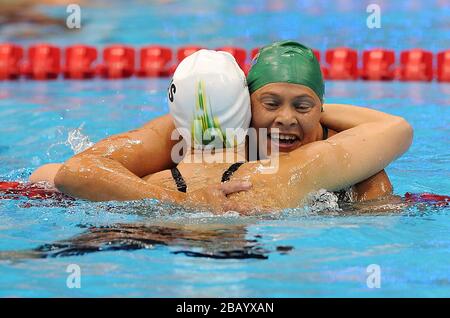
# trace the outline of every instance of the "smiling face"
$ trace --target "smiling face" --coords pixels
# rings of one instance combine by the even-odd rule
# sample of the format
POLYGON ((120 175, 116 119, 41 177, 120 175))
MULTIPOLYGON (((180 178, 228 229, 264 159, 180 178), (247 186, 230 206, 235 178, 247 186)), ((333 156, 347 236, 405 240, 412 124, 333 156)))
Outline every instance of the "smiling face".
POLYGON ((322 136, 322 129, 320 123, 321 108, 322 104, 319 98, 310 88, 303 85, 287 83, 270 83, 257 90, 251 95, 252 117, 251 126, 258 130, 258 136, 260 128, 266 128, 268 133, 267 150, 270 155, 270 143, 271 141, 279 145, 279 152, 289 152, 301 146, 314 141, 320 140, 322 136), (274 127, 279 129, 279 136, 271 131, 274 127))

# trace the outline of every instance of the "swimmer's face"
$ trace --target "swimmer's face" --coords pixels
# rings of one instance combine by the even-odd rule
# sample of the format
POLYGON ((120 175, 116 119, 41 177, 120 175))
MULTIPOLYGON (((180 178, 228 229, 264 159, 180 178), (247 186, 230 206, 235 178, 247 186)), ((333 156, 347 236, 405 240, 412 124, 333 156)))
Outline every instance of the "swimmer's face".
POLYGON ((252 127, 258 130, 258 136, 260 128, 266 128, 268 133, 268 153, 270 153, 270 142, 278 144, 280 152, 289 152, 305 144, 318 140, 321 136, 321 131, 320 120, 322 103, 316 94, 309 88, 303 85, 287 83, 270 83, 257 90, 251 95, 252 117, 252 127), (274 134, 270 134, 272 128, 279 128, 279 138, 274 134))

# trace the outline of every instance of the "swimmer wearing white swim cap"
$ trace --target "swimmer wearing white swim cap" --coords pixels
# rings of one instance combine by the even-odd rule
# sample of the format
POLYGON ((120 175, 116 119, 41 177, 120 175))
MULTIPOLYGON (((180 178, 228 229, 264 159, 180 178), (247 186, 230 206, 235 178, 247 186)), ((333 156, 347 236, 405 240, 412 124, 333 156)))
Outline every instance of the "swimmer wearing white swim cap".
POLYGON ((250 123, 251 117, 250 98, 245 76, 232 55, 226 52, 202 49, 185 58, 178 66, 174 74, 168 90, 168 101, 170 112, 174 119, 175 125, 185 140, 191 140, 193 148, 201 148, 205 146, 214 144, 214 148, 233 147, 245 142, 245 135, 250 123))

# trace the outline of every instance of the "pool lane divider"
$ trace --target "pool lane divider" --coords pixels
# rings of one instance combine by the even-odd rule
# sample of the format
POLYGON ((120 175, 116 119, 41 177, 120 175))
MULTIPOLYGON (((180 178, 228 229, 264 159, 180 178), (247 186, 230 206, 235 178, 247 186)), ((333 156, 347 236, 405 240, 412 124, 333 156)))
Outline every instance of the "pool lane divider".
POLYGON ((68 200, 73 200, 75 199, 62 193, 53 188, 46 188, 39 184, 27 183, 20 182, 14 181, 0 181, 0 199, 19 199, 25 197, 29 199, 45 199, 68 200))
MULTIPOLYGON (((99 49, 86 45, 73 45, 63 49, 48 43, 41 43, 30 46, 27 50, 20 46, 12 43, 0 43, 0 80, 15 80, 21 78, 40 80, 51 80, 62 76, 66 79, 90 79, 98 77, 108 79, 129 78, 133 76, 144 77, 170 77, 179 63, 187 56, 204 47, 198 46, 184 46, 174 50, 168 47, 157 45, 144 46, 138 50, 130 46, 118 44, 106 46, 101 51, 103 57, 99 61, 99 49)), ((428 82, 435 80, 442 82, 450 82, 450 49, 439 52, 435 54, 429 51, 417 48, 400 52, 398 64, 396 64, 396 53, 392 50, 382 48, 365 50, 360 53, 353 49, 345 47, 326 50, 322 61, 321 51, 313 50, 320 63, 324 78, 328 80, 346 80, 391 81, 395 80, 428 82)), ((242 48, 231 46, 223 46, 215 49, 226 51, 233 55, 241 68, 247 74, 251 65, 251 61, 257 54, 259 49, 255 48, 249 52, 242 48)))

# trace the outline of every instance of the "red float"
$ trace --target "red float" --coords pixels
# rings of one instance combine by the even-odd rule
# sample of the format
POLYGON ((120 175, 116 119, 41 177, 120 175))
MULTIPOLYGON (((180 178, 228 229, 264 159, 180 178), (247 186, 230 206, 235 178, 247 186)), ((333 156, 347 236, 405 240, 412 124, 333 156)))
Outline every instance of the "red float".
POLYGON ((320 64, 321 58, 320 51, 313 49, 312 48, 313 53, 320 64))
POLYGON ((138 73, 139 76, 150 77, 161 77, 168 76, 171 72, 171 71, 168 65, 172 59, 172 51, 170 48, 161 46, 149 46, 141 48, 140 53, 140 67, 138 73))
POLYGON ((326 61, 328 64, 328 78, 334 80, 353 80, 357 79, 358 75, 357 66, 357 51, 349 48, 335 48, 337 49, 326 50, 326 61))
POLYGON ((253 59, 259 52, 260 48, 255 48, 251 50, 250 55, 250 59, 253 60, 253 59))
POLYGON ((245 66, 246 59, 247 57, 247 53, 245 49, 237 47, 227 46, 226 47, 222 47, 215 49, 219 51, 224 51, 229 53, 234 56, 238 65, 244 70, 245 66))
POLYGON ((20 75, 20 68, 19 63, 23 56, 23 49, 19 46, 12 44, 8 43, 0 44, 0 80, 17 79, 20 75))
POLYGON ((33 79, 40 80, 56 79, 59 75, 61 68, 60 64, 61 52, 60 48, 49 44, 39 44, 29 47, 28 52, 28 61, 23 66, 21 71, 28 77, 33 79))
POLYGON ((259 52, 259 48, 255 48, 251 50, 250 55, 250 63, 245 63, 243 69, 244 72, 247 77, 248 73, 249 72, 252 65, 253 60, 255 57, 259 52))
POLYGON ((242 69, 245 75, 246 76, 247 76, 249 72, 251 67, 250 63, 245 63, 242 69))
POLYGON ((391 50, 377 49, 367 50, 363 52, 363 64, 361 72, 361 77, 365 80, 393 80, 395 76, 395 70, 394 66, 395 60, 395 52, 391 50))
POLYGON ((400 61, 401 62, 399 74, 400 80, 405 81, 431 81, 433 78, 433 74, 432 63, 433 57, 431 52, 420 49, 414 49, 407 51, 402 51, 400 61))
POLYGON ((439 52, 437 56, 438 57, 437 76, 438 81, 443 82, 450 82, 450 50, 446 50, 448 51, 439 52))
MULTIPOLYGON (((103 50, 103 63, 94 66, 97 56, 97 51, 95 47, 83 45, 74 45, 65 49, 65 63, 62 69, 60 65, 61 52, 59 48, 48 44, 37 44, 29 47, 26 61, 22 63, 23 49, 15 44, 3 43, 0 47, 0 80, 17 78, 22 74, 29 78, 45 80, 57 78, 61 71, 67 79, 88 79, 98 75, 107 78, 127 78, 135 74, 139 76, 156 77, 171 76, 180 62, 186 57, 204 47, 198 46, 182 46, 176 52, 176 62, 170 65, 174 53, 170 48, 157 45, 148 46, 141 48, 139 68, 135 72, 135 51, 132 47, 118 44, 107 47, 103 50)), ((358 51, 343 47, 328 50, 325 55, 326 66, 322 64, 320 51, 312 50, 320 64, 324 79, 341 80, 356 80, 359 76, 365 80, 392 80, 396 78, 405 81, 431 81, 434 75, 433 71, 433 56, 431 52, 420 49, 415 49, 402 52, 400 58, 401 65, 394 69, 395 59, 395 52, 391 50, 377 49, 364 51, 362 55, 362 68, 358 71, 358 51)), ((226 46, 216 49, 228 52, 234 56, 238 64, 247 75, 254 57, 258 54, 260 48, 255 48, 248 52, 243 48, 231 46, 226 46), (249 53, 250 61, 246 59, 249 53)), ((450 50, 437 53, 437 80, 443 82, 450 82, 450 50)))
POLYGON ((321 56, 320 51, 313 49, 312 51, 320 65, 321 70, 323 78, 326 79, 328 79, 328 70, 323 64, 322 66, 321 60, 321 56))
POLYGON ((197 46, 183 46, 185 47, 180 47, 177 51, 177 62, 179 63, 186 57, 202 49, 203 49, 203 47, 197 46))
POLYGON ((106 47, 103 51, 103 62, 104 64, 98 67, 98 71, 102 77, 110 79, 126 78, 130 77, 134 74, 135 64, 135 52, 134 48, 128 46, 122 45, 114 45, 106 47))
POLYGON ((74 199, 60 192, 55 189, 49 189, 42 186, 38 184, 26 183, 10 181, 0 181, 0 199, 19 199, 22 197, 26 197, 30 199, 46 199, 69 200, 74 200, 74 199))
POLYGON ((180 47, 177 51, 177 62, 171 66, 168 70, 168 75, 171 76, 172 76, 176 69, 179 63, 186 57, 202 49, 204 49, 204 47, 198 46, 183 46, 185 47, 180 47))
POLYGON ((75 45, 66 48, 65 53, 65 58, 64 77, 71 79, 88 79, 94 77, 95 73, 95 69, 92 64, 94 63, 97 58, 97 52, 96 48, 90 46, 82 45, 75 45))
POLYGON ((406 201, 410 202, 419 203, 430 203, 440 207, 445 206, 449 206, 450 204, 450 196, 434 194, 432 193, 428 193, 416 194, 407 192, 406 194, 405 192, 405 197, 406 201))

